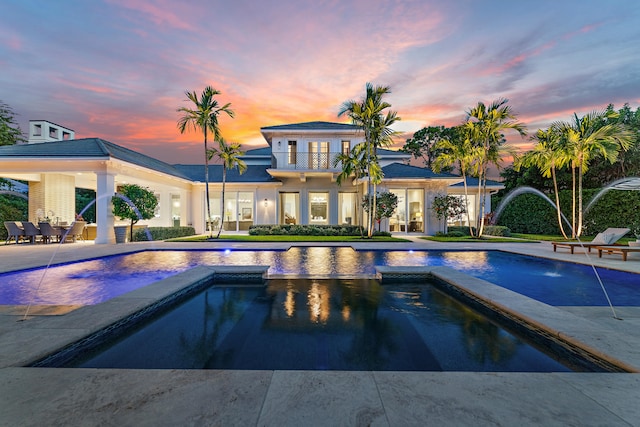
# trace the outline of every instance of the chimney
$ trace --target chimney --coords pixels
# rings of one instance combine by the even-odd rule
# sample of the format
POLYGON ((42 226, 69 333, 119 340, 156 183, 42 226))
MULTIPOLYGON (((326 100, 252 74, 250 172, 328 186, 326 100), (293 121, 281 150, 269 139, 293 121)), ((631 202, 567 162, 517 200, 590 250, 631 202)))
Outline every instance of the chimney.
POLYGON ((29 120, 29 133, 28 144, 61 141, 74 139, 75 135, 74 131, 65 127, 53 123, 45 120, 29 120))

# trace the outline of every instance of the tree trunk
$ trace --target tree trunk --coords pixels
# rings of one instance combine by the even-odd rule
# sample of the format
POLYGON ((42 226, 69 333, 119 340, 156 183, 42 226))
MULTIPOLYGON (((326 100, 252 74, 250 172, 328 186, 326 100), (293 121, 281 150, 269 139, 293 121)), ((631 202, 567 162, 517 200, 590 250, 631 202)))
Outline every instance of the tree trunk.
POLYGON ((207 129, 205 125, 203 128, 204 137, 205 157, 205 195, 206 201, 207 217, 205 223, 205 228, 209 230, 209 238, 213 238, 213 231, 211 225, 210 201, 209 198, 209 167, 208 156, 207 133, 207 129))
POLYGON ((562 214, 560 206, 559 196, 556 176, 554 167, 552 166, 551 171, 555 194, 558 223, 562 234, 565 239, 569 239, 563 227, 562 214))
POLYGON ((226 175, 226 167, 223 163, 223 178, 222 183, 221 204, 221 220, 219 229, 216 238, 219 238, 224 224, 225 197, 226 175))

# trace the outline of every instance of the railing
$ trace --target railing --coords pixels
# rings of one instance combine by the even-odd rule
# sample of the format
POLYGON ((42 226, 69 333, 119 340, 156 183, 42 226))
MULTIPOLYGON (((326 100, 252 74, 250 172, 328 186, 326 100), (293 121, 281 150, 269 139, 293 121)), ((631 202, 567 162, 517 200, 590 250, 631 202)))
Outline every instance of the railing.
POLYGON ((341 164, 334 165, 335 159, 341 153, 335 152, 301 152, 299 151, 295 153, 289 153, 285 152, 281 153, 273 153, 274 165, 276 169, 283 170, 329 170, 333 171, 341 169, 341 164))

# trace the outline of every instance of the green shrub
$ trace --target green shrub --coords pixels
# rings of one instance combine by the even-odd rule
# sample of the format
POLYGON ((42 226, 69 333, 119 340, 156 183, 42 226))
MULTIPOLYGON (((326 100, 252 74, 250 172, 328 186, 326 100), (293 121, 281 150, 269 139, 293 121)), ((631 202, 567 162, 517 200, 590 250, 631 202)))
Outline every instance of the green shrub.
MULTIPOLYGON (((249 235, 286 235, 321 236, 360 236, 363 231, 362 227, 351 225, 310 225, 288 224, 281 224, 277 225, 253 225, 249 227, 249 235)), ((390 236, 390 233, 385 234, 390 236)))
POLYGON ((485 226, 484 229, 483 234, 491 236, 509 237, 511 236, 511 232, 509 228, 504 226, 485 226))
MULTIPOLYGON (((448 226, 447 229, 447 234, 445 235, 451 236, 452 231, 453 232, 458 233, 463 233, 459 236, 455 236, 455 237, 459 237, 466 236, 470 235, 469 227, 467 226, 448 226)), ((476 228, 472 227, 473 233, 475 236, 476 232, 476 228)))
POLYGON ((460 231, 449 231, 449 232, 445 234, 441 234, 441 236, 448 237, 456 237, 456 238, 469 236, 470 235, 469 232, 464 233, 460 231))
POLYGON ((153 241, 163 240, 195 235, 195 229, 192 227, 149 227, 145 228, 134 230, 133 241, 148 241, 147 229, 148 230, 153 241))

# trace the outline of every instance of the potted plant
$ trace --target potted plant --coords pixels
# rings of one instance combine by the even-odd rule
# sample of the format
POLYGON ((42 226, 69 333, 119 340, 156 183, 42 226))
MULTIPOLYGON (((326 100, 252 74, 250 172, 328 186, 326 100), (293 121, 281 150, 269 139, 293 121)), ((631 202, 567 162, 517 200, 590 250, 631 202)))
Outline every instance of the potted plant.
POLYGON ((636 237, 636 241, 629 241, 629 246, 640 246, 640 220, 639 220, 635 222, 630 226, 631 231, 635 236, 636 237))

